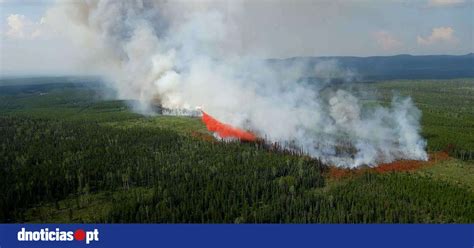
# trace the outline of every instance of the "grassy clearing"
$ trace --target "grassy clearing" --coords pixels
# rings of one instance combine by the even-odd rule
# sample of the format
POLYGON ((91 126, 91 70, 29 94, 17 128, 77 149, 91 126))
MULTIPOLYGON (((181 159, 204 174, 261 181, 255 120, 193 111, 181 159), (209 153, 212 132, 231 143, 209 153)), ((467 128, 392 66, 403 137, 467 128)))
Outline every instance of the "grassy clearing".
POLYGON ((429 176, 434 179, 438 180, 442 180, 458 186, 465 187, 469 189, 474 192, 474 162, 470 161, 462 161, 458 159, 452 159, 438 162, 432 165, 433 166, 426 167, 416 172, 421 175, 429 176))

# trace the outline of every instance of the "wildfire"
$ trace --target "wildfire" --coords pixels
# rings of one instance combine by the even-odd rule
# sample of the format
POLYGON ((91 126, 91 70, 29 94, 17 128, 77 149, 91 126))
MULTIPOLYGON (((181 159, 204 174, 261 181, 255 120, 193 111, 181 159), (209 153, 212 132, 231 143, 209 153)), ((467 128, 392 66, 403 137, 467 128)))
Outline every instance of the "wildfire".
POLYGON ((202 112, 202 120, 205 124, 208 130, 217 134, 219 137, 224 138, 236 138, 245 141, 254 141, 256 140, 256 136, 252 133, 220 122, 214 118, 203 111, 202 112))

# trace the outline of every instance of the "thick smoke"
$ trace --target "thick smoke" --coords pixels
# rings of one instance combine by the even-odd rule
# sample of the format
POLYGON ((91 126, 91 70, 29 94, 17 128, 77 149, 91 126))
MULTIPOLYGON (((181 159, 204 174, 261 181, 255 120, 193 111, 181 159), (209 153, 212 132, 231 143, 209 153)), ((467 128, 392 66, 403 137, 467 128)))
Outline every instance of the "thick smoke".
POLYGON ((88 63, 101 72, 117 91, 119 98, 137 100, 135 111, 151 115, 154 105, 159 103, 165 108, 194 110, 198 105, 219 120, 243 129, 248 129, 271 142, 278 142, 289 147, 298 147, 313 156, 335 165, 349 167, 369 165, 401 159, 426 159, 425 142, 419 135, 419 125, 420 111, 415 107, 410 99, 394 98, 389 107, 365 106, 354 93, 331 84, 331 77, 353 78, 355 73, 339 69, 336 62, 325 62, 312 68, 313 76, 321 80, 302 80, 303 75, 307 76, 308 65, 293 63, 283 67, 261 60, 253 59, 251 55, 240 53, 239 29, 232 17, 234 11, 238 12, 239 8, 229 4, 192 4, 188 2, 129 1, 101 0, 58 5, 49 11, 47 20, 69 35, 76 44, 87 53, 91 59, 88 63))

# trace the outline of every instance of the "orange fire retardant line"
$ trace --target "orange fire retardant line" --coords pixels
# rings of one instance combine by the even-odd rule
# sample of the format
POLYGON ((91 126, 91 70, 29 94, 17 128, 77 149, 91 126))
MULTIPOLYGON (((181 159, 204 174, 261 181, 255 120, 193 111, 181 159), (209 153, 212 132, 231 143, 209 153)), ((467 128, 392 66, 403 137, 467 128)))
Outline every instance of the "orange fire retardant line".
POLYGON ((222 123, 217 120, 203 111, 202 112, 202 120, 205 124, 207 128, 209 131, 217 133, 219 137, 224 138, 237 138, 244 141, 254 141, 256 140, 256 136, 250 132, 237 128, 231 126, 227 124, 222 123))

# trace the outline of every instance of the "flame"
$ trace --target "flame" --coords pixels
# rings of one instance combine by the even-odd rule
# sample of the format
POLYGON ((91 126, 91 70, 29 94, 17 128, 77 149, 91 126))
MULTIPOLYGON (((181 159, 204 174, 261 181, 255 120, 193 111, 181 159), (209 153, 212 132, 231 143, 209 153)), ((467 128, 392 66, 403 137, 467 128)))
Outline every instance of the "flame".
POLYGON ((217 120, 203 111, 202 112, 202 120, 205 124, 208 130, 212 132, 215 132, 219 137, 224 138, 237 138, 244 141, 254 141, 256 140, 256 136, 252 133, 238 128, 233 127, 227 124, 222 123, 217 120))

